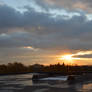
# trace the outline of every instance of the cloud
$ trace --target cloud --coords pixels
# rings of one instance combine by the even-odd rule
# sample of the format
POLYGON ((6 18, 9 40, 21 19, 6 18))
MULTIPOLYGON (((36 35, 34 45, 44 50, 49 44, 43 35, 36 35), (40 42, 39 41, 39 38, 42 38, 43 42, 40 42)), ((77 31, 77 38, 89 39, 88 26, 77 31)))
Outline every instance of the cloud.
POLYGON ((26 47, 31 46, 35 48, 48 49, 59 49, 57 50, 64 49, 85 49, 92 49, 92 46, 91 41, 92 40, 87 41, 85 40, 89 39, 89 35, 90 33, 90 38, 91 40, 91 34, 92 26, 92 21, 87 19, 86 13, 85 13, 81 11, 70 11, 65 9, 55 8, 50 8, 46 9, 46 7, 44 8, 38 4, 41 10, 37 12, 37 8, 33 8, 38 5, 34 3, 34 7, 29 6, 25 7, 28 10, 23 13, 21 13, 15 9, 6 5, 0 6, 0 12, 3 12, 1 13, 0 14, 0 35, 0 47, 26 47))
POLYGON ((92 12, 92 1, 90 0, 44 0, 44 2, 49 4, 50 5, 54 6, 61 7, 73 10, 76 10, 81 9, 87 12, 92 12))
POLYGON ((83 56, 84 55, 88 55, 92 54, 92 51, 80 51, 75 54, 72 54, 72 56, 79 56, 77 55, 83 56))
POLYGON ((3 6, 0 6, 0 13, 1 11, 0 16, 0 28, 4 28, 15 27, 21 26, 22 21, 21 17, 22 19, 22 15, 14 9, 5 5, 1 5, 3 6))
POLYGON ((76 10, 80 9, 84 10, 88 12, 92 12, 91 9, 92 11, 91 7, 92 9, 92 1, 90 0, 23 0, 21 3, 21 0, 12 0, 10 4, 9 1, 4 0, 3 2, 6 4, 9 4, 7 5, 11 6, 20 11, 25 11, 25 10, 21 8, 20 10, 19 7, 21 7, 25 5, 28 6, 35 6, 35 10, 37 7, 39 11, 41 8, 42 7, 46 9, 49 8, 54 7, 55 8, 59 7, 57 8, 65 8, 69 10, 69 9, 72 10, 76 10), (35 5, 36 3, 36 7, 35 5))
POLYGON ((27 47, 29 43, 27 43, 25 42, 29 40, 28 37, 29 39, 29 34, 25 32, 15 32, 10 34, 2 33, 0 36, 0 47, 9 47, 7 48, 13 47, 17 47, 26 46, 27 44, 27 47))
POLYGON ((36 51, 40 50, 31 46, 27 46, 22 48, 34 51, 36 51))
POLYGON ((71 54, 72 57, 77 60, 89 60, 87 61, 92 60, 92 50, 86 50, 84 51, 79 51, 73 54, 71 54))
POLYGON ((0 6, 5 5, 3 4, 5 3, 0 1, 0 6))

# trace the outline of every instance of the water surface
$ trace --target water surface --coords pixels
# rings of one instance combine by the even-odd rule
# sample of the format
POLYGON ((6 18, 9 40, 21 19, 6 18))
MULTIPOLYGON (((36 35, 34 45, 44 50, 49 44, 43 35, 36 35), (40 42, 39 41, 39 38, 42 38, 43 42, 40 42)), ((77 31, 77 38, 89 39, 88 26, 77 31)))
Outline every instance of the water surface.
POLYGON ((84 83, 79 83, 69 84, 66 80, 67 76, 53 77, 48 78, 44 78, 39 81, 32 81, 32 74, 21 74, 23 75, 18 75, 4 76, 0 76, 0 92, 92 92, 92 82, 90 81, 88 81, 84 83))

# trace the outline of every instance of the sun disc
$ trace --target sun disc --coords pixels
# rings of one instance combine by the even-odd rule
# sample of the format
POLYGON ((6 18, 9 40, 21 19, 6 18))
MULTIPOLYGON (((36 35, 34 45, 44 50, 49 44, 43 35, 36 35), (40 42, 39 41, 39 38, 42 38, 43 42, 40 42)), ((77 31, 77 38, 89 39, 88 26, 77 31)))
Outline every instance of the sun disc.
POLYGON ((65 55, 61 57, 61 59, 68 60, 72 60, 72 56, 70 55, 65 55))

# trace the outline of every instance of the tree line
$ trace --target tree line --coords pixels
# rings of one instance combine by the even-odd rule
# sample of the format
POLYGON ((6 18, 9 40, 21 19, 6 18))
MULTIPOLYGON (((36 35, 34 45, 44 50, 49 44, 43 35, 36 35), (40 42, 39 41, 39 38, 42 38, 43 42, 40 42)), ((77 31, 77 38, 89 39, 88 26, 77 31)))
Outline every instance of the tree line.
POLYGON ((36 72, 41 73, 51 73, 66 74, 77 74, 88 73, 92 73, 92 66, 84 65, 86 66, 81 65, 83 66, 73 65, 75 66, 70 65, 66 65, 63 63, 64 64, 57 63, 59 64, 47 65, 47 66, 39 64, 35 64, 27 66, 24 65, 24 64, 17 62, 13 63, 9 63, 5 65, 5 64, 0 65, 0 75, 2 75, 6 74, 4 75, 9 74, 17 74, 28 73, 32 73, 36 72))

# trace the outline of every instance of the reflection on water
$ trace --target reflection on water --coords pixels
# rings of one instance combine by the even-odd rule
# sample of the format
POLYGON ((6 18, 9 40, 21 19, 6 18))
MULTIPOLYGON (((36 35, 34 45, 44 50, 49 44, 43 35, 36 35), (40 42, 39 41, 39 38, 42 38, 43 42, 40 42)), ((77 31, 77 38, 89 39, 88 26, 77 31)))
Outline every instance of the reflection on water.
POLYGON ((87 92, 92 92, 92 83, 89 83, 82 85, 82 89, 81 87, 80 91, 87 92))
POLYGON ((32 85, 32 79, 31 81, 32 75, 33 74, 26 74, 22 75, 18 75, 6 76, 0 76, 0 92, 13 92, 13 90, 17 90, 21 89, 25 86, 30 85, 32 85))
MULTIPOLYGON (((47 86, 51 88, 66 88, 64 89, 68 88, 71 89, 72 88, 76 90, 76 92, 92 92, 92 82, 86 83, 81 83, 69 84, 67 81, 63 80, 65 81, 59 80, 53 80, 50 78, 46 80, 34 81, 31 80, 32 76, 32 74, 22 74, 24 75, 19 75, 5 76, 0 76, 0 92, 18 92, 16 91, 25 88, 23 87, 30 86, 47 86)), ((61 77, 58 78, 56 79, 59 79, 61 77)), ((64 77, 65 76, 62 77, 63 79, 64 77)), ((36 88, 35 90, 37 90, 36 88)))

